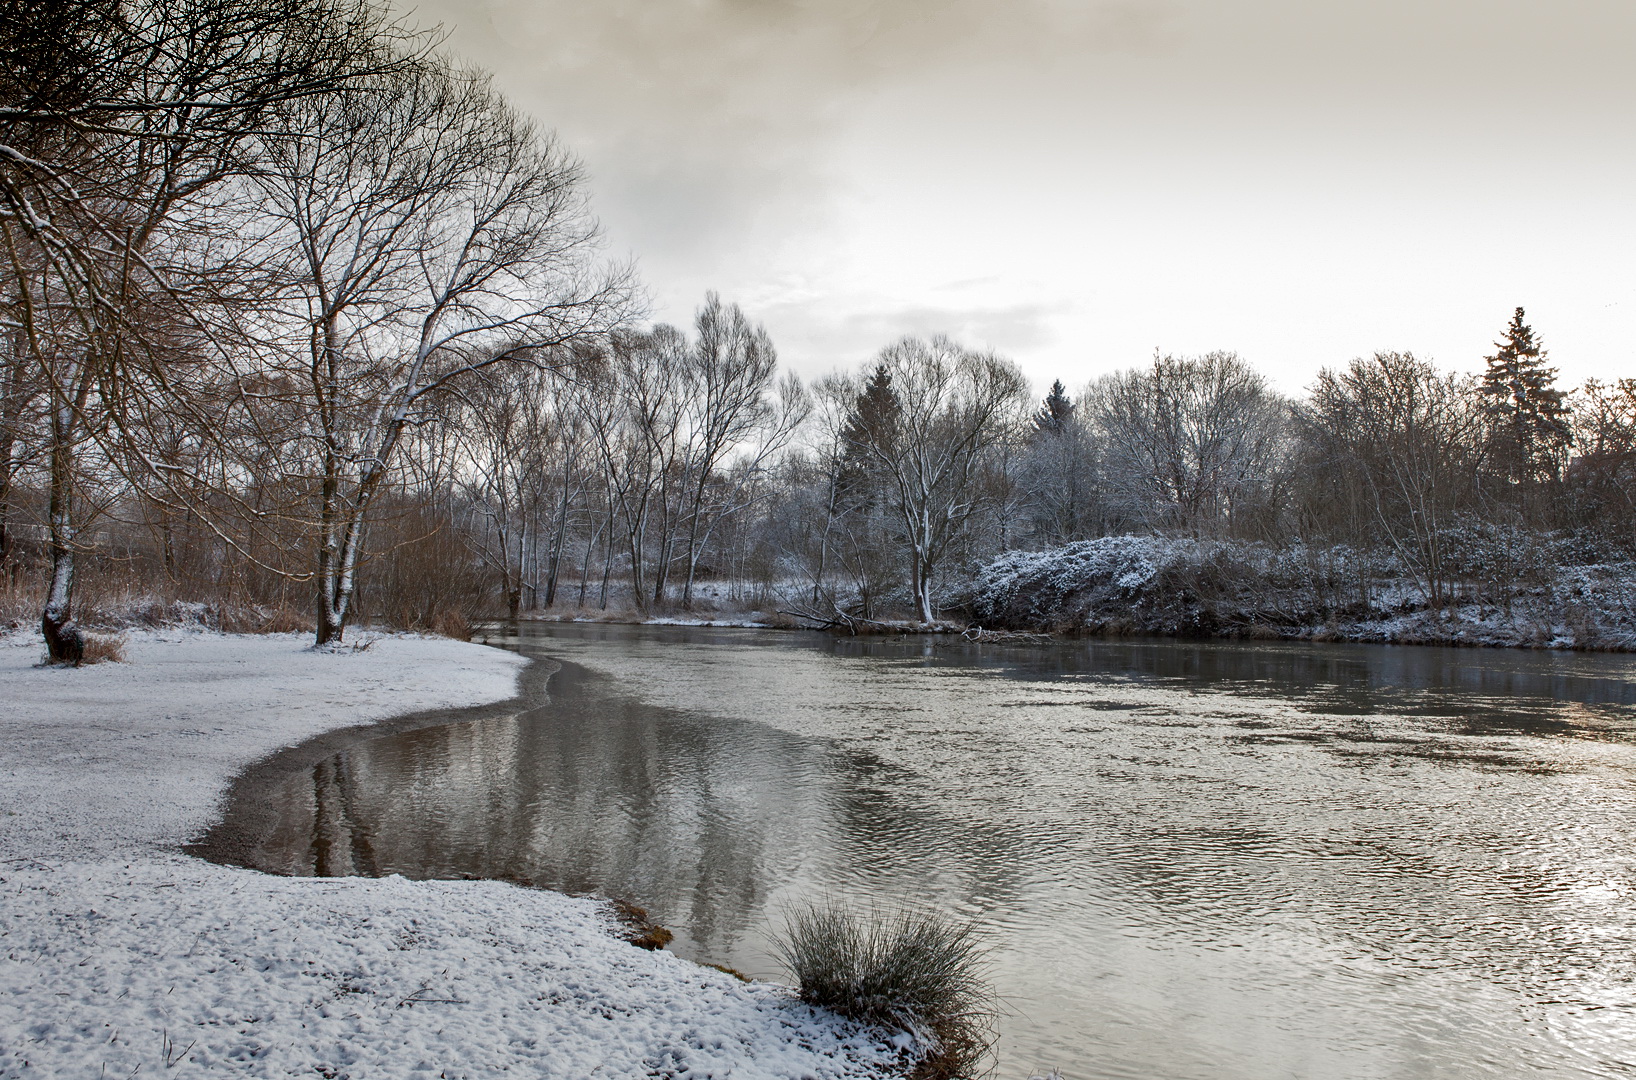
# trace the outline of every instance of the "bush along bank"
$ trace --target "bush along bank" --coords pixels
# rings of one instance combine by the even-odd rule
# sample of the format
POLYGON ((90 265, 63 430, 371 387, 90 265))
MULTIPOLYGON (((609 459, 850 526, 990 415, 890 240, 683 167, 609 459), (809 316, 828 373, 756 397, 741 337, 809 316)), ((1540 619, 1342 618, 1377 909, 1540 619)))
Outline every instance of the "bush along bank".
POLYGON ((1212 636, 1610 650, 1636 650, 1636 565, 1626 561, 1556 562, 1550 556, 1573 554, 1566 542, 1544 543, 1504 563, 1471 558, 1448 564, 1436 589, 1388 556, 1367 555, 1345 547, 1273 546, 1244 542, 1129 535, 1082 541, 1046 551, 1006 553, 983 567, 973 579, 970 606, 976 622, 986 629, 1115 635, 1212 636))

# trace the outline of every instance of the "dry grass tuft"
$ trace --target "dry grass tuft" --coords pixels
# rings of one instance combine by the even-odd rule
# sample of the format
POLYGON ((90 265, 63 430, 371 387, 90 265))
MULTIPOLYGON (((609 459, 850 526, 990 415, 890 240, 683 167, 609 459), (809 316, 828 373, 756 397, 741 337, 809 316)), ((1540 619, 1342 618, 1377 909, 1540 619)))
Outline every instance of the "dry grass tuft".
POLYGON ((434 632, 453 639, 464 641, 471 641, 473 634, 472 626, 465 615, 458 611, 447 609, 437 615, 432 626, 434 632))
POLYGON ((643 908, 622 899, 608 899, 608 903, 618 928, 617 936, 637 947, 652 951, 660 950, 673 939, 674 933, 650 919, 648 912, 643 908))
POLYGON ((97 633, 86 633, 84 637, 84 650, 77 666, 107 662, 126 663, 125 642, 122 636, 97 633))
POLYGON ((984 961, 980 937, 972 924, 950 920, 930 912, 905 910, 892 914, 857 914, 830 902, 793 911, 775 945, 779 956, 796 980, 802 1000, 859 1021, 909 1031, 923 1048, 923 1056, 911 1074, 917 1080, 951 1080, 981 1076, 993 1042, 996 1008, 993 993, 983 973, 984 961))

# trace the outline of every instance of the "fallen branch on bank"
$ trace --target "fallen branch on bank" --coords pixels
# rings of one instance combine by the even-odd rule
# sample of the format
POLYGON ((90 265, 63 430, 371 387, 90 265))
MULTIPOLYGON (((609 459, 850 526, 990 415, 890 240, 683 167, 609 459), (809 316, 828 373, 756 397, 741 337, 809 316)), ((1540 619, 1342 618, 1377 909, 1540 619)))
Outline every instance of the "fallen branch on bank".
POLYGON ((950 623, 923 623, 905 620, 875 620, 847 614, 838 610, 828 614, 798 609, 777 609, 777 613, 816 624, 811 628, 822 630, 845 630, 850 636, 900 634, 950 634, 961 633, 966 629, 962 625, 950 623))

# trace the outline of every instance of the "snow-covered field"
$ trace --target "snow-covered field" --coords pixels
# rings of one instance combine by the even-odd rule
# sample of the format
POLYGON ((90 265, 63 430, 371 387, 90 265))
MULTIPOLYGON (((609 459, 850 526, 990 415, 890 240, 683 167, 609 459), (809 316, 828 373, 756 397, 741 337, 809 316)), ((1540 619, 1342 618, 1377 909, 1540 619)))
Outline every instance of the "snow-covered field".
POLYGON ((746 983, 664 953, 643 952, 606 933, 610 918, 598 902, 491 882, 279 878, 194 860, 177 849, 207 826, 230 779, 243 765, 320 732, 424 709, 473 705, 511 697, 522 661, 510 654, 444 639, 386 637, 362 652, 316 653, 302 636, 245 637, 157 631, 129 638, 129 662, 70 670, 38 668, 39 645, 12 638, 0 647, 0 1078, 182 1076, 218 1073, 263 1077, 681 1077, 839 1077, 892 1075, 901 1060, 872 1034, 801 1006, 781 987, 746 983))

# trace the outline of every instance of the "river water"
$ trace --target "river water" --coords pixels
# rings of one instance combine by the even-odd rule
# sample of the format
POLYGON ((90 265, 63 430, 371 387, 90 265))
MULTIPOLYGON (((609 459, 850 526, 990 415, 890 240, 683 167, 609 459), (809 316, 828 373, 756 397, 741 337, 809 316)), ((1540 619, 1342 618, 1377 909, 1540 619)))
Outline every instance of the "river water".
POLYGON ((1278 643, 1072 642, 1041 646, 976 646, 949 639, 853 639, 748 630, 527 624, 508 643, 565 662, 549 684, 551 704, 525 714, 374 738, 289 779, 279 794, 279 829, 262 861, 291 872, 505 877, 634 900, 676 933, 675 952, 777 978, 767 939, 791 905, 813 899, 931 906, 981 923, 1003 1005, 999 1077, 1014 1078, 1057 1067, 1070 1079, 1213 1080, 1636 1076, 1636 665, 1626 656, 1278 643))

